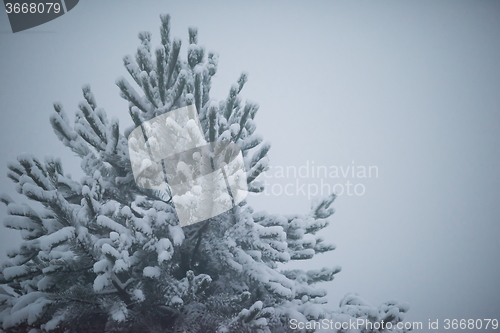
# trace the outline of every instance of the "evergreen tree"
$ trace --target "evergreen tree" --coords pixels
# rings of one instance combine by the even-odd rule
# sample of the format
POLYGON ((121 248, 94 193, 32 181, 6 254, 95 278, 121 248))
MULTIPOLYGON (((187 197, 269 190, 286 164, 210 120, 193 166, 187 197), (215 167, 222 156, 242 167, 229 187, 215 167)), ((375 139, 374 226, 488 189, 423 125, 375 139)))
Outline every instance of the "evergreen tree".
POLYGON ((18 204, 5 195, 0 198, 9 211, 4 223, 6 227, 20 230, 23 240, 17 249, 8 253, 9 260, 2 265, 0 277, 0 322, 6 332, 288 332, 290 319, 301 321, 328 319, 343 322, 360 317, 371 322, 401 323, 407 305, 389 301, 378 308, 369 305, 356 295, 348 294, 341 302, 339 310, 329 311, 326 305, 326 293, 317 283, 332 280, 341 268, 333 267, 316 270, 280 270, 278 264, 299 260, 305 263, 316 255, 336 248, 315 234, 328 225, 328 217, 333 214, 333 194, 314 205, 308 215, 281 215, 256 212, 244 201, 228 211, 205 221, 181 228, 169 190, 145 189, 136 185, 131 167, 127 139, 133 129, 161 114, 189 105, 195 105, 207 142, 233 142, 240 147, 245 163, 249 191, 262 192, 264 186, 257 180, 268 164, 269 145, 256 131, 255 116, 259 105, 241 99, 240 94, 248 77, 244 73, 231 88, 226 99, 216 103, 210 96, 211 80, 217 70, 217 54, 207 53, 197 42, 197 29, 190 28, 186 62, 180 58, 181 40, 170 38, 170 17, 161 15, 161 46, 152 51, 150 32, 139 33, 140 45, 135 56, 124 56, 124 65, 133 80, 141 89, 139 94, 124 77, 116 80, 122 96, 129 102, 129 113, 135 125, 121 132, 117 119, 108 119, 104 110, 98 106, 89 86, 83 86, 83 98, 72 126, 62 106, 56 102, 50 121, 55 133, 63 144, 79 156, 85 176, 79 181, 64 173, 60 159, 47 157, 42 161, 30 155, 21 155, 16 162, 9 164, 8 176, 13 180, 19 193, 42 205, 18 204))

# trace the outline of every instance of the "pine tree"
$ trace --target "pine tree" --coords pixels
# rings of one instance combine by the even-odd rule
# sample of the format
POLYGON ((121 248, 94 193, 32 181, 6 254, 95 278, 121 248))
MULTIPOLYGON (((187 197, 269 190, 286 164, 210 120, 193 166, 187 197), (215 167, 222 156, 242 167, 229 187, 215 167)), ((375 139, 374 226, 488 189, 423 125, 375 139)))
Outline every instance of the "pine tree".
POLYGON ((301 321, 328 319, 344 322, 354 318, 363 318, 373 322, 401 322, 408 306, 395 302, 388 302, 377 308, 369 305, 355 294, 348 294, 341 302, 339 310, 331 312, 326 306, 326 293, 317 283, 332 280, 341 268, 333 267, 316 270, 280 270, 278 264, 299 260, 306 262, 316 255, 336 248, 315 234, 329 224, 328 219, 333 213, 333 194, 314 205, 308 215, 281 215, 255 211, 244 201, 223 214, 199 223, 181 227, 168 189, 146 189, 135 184, 131 167, 127 139, 132 130, 155 117, 188 105, 196 106, 207 142, 234 142, 241 150, 246 166, 248 191, 261 192, 264 186, 257 179, 268 165, 269 144, 256 131, 255 116, 259 106, 252 102, 243 102, 240 94, 247 80, 245 73, 231 87, 226 99, 216 103, 209 95, 212 79, 217 70, 218 57, 197 44, 198 30, 190 28, 186 62, 180 58, 181 40, 170 38, 170 16, 161 14, 161 46, 152 51, 150 32, 139 33, 140 45, 135 56, 124 56, 124 65, 133 80, 142 91, 138 93, 127 79, 119 78, 116 82, 123 98, 129 102, 129 113, 135 125, 121 132, 117 119, 109 120, 104 110, 99 107, 89 86, 83 86, 83 98, 72 126, 62 106, 56 102, 50 123, 61 142, 79 156, 85 176, 79 181, 64 173, 60 159, 47 157, 42 161, 30 155, 19 155, 17 162, 10 163, 8 176, 13 180, 19 193, 41 205, 18 204, 4 194, 1 199, 9 211, 4 223, 6 227, 20 230, 23 241, 2 266, 0 278, 0 321, 5 331, 18 332, 289 332, 289 319, 301 321))

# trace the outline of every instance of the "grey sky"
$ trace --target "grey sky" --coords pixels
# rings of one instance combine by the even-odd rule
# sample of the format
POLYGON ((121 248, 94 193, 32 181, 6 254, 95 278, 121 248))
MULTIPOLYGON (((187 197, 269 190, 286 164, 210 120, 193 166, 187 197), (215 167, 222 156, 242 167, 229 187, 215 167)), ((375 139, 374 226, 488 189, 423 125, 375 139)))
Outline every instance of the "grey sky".
MULTIPOLYGON (((0 190, 16 198, 14 187, 6 176, 6 164, 22 152, 33 153, 40 158, 47 154, 61 157, 66 170, 75 176, 80 175, 79 162, 55 137, 48 121, 53 101, 61 101, 72 118, 81 97, 80 87, 86 82, 91 85, 98 102, 112 116, 119 117, 121 129, 131 124, 125 102, 120 98, 114 82, 119 75, 128 75, 122 65, 122 55, 134 53, 138 44, 137 33, 144 30, 153 32, 154 45, 159 43, 159 13, 170 13, 172 17, 172 35, 183 39, 184 57, 188 26, 199 27, 199 43, 220 54, 219 69, 212 91, 212 98, 223 99, 242 70, 250 74, 243 96, 260 103, 257 119, 258 132, 273 143, 270 153, 272 166, 300 166, 308 162, 328 166, 378 166, 378 178, 350 180, 355 183, 362 183, 367 191, 361 196, 340 195, 335 204, 336 212, 324 236, 337 245, 337 250, 322 256, 313 265, 341 265, 343 270, 332 283, 325 284, 335 305, 348 291, 356 291, 373 305, 394 298, 410 303, 409 321, 460 319, 500 318, 500 93, 500 3, 492 1, 431 1, 279 2, 194 2, 85 0, 69 13, 53 21, 25 32, 11 34, 5 12, 0 12, 0 139, 0 190)), ((304 195, 262 195, 250 198, 255 208, 282 213, 307 213, 310 203, 304 195)), ((1 256, 20 239, 17 234, 1 226, 1 256)), ((268 179, 272 183, 286 185, 291 179, 268 179)), ((345 183, 346 179, 324 179, 332 183, 345 183)))

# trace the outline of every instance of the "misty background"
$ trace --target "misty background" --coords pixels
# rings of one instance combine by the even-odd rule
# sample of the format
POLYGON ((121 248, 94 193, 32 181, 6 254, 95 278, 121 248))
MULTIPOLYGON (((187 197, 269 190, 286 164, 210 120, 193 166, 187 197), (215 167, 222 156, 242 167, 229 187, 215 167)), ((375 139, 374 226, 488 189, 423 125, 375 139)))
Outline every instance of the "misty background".
MULTIPOLYGON (((56 138, 49 123, 53 101, 61 101, 72 121, 81 97, 81 85, 90 84, 98 103, 112 117, 119 117, 121 130, 131 125, 127 106, 114 82, 118 76, 129 76, 121 61, 125 54, 136 54, 139 30, 153 32, 153 47, 159 46, 159 13, 172 14, 171 36, 183 39, 182 56, 185 60, 189 26, 199 27, 198 43, 219 54, 219 65, 210 98, 223 100, 243 70, 250 75, 242 96, 261 104, 256 119, 259 133, 271 142, 271 166, 298 167, 314 162, 315 166, 377 166, 379 177, 323 179, 330 184, 363 183, 364 195, 340 195, 334 203, 336 211, 323 235, 338 246, 335 251, 319 256, 312 264, 295 263, 291 266, 307 269, 339 265, 343 268, 333 282, 324 284, 335 307, 346 292, 355 291, 374 306, 394 298, 411 304, 405 320, 424 322, 448 319, 500 319, 500 90, 500 2, 490 1, 443 1, 263 2, 222 1, 202 2, 89 0, 80 2, 72 11, 53 21, 23 32, 12 34, 5 11, 0 12, 0 191, 22 202, 7 174, 7 161, 13 161, 21 152, 62 157, 64 171, 80 179, 79 160, 56 138)), ((308 213, 310 205, 307 195, 271 195, 249 196, 254 209, 280 213, 308 213)), ((19 234, 0 225, 0 259, 21 240, 19 234)), ((267 178, 269 184, 295 183, 295 179, 267 178)), ((5 206, 0 207, 0 217, 6 217, 5 206)))

